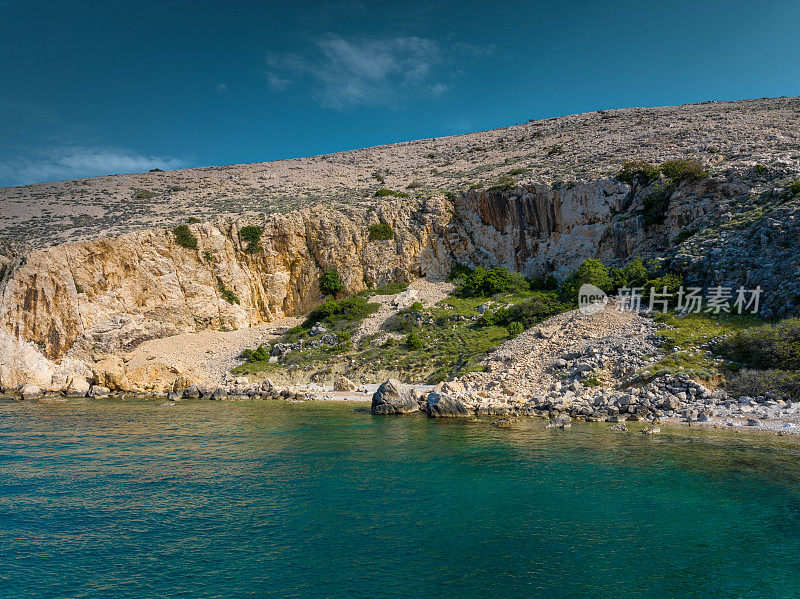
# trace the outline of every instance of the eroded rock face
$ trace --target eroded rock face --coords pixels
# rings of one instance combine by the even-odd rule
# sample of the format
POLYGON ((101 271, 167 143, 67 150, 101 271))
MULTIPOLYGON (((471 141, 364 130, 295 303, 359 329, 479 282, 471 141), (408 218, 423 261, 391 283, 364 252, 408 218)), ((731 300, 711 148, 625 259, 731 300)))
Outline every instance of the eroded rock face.
POLYGON ((57 360, 70 351, 82 356, 98 351, 121 354, 146 340, 206 328, 242 328, 288 315, 306 313, 323 299, 318 285, 322 268, 337 268, 349 292, 359 291, 369 284, 377 285, 424 275, 442 275, 448 271, 449 255, 437 252, 431 240, 450 217, 448 203, 431 201, 407 205, 383 204, 367 209, 346 212, 320 209, 270 215, 260 224, 264 230, 257 252, 249 253, 237 234, 246 222, 219 221, 189 226, 199 242, 197 251, 178 245, 171 230, 153 230, 53 247, 31 253, 3 285, 3 298, 0 307, 0 325, 14 337, 38 343, 46 357, 57 360), (368 241, 368 226, 380 220, 391 225, 396 235, 392 241, 368 241))
MULTIPOLYGON (((441 277, 449 272, 453 259, 469 265, 504 266, 530 275, 567 274, 586 258, 597 257, 608 263, 635 255, 664 255, 673 268, 704 284, 761 286, 773 290, 774 315, 788 315, 800 291, 791 241, 798 234, 796 209, 785 206, 776 222, 754 224, 745 236, 733 229, 705 242, 675 246, 678 235, 687 230, 701 230, 736 198, 746 198, 751 188, 733 178, 680 184, 671 192, 661 224, 644 223, 643 198, 652 191, 606 179, 561 186, 530 184, 507 190, 471 191, 450 201, 439 199, 394 201, 355 208, 317 208, 265 216, 261 222, 225 220, 189 225, 198 245, 196 250, 179 246, 171 230, 161 229, 56 246, 7 259, 0 287, 0 388, 18 389, 29 383, 48 389, 68 387, 70 376, 79 375, 114 390, 165 392, 201 383, 194 374, 157 362, 122 366, 118 359, 146 340, 202 329, 237 329, 308 311, 323 301, 318 282, 323 269, 336 268, 350 293, 370 286, 422 276, 441 277), (238 235, 243 226, 254 224, 264 228, 257 250, 251 253, 238 235), (396 234, 392 240, 369 241, 369 225, 386 222, 396 234), (748 244, 754 237, 759 241, 755 250, 748 244)), ((409 305, 416 300, 410 292, 397 301, 409 305)))
POLYGON ((554 272, 563 274, 574 269, 584 258, 598 256, 601 245, 609 230, 613 215, 623 209, 630 192, 630 186, 611 180, 600 180, 586 183, 580 183, 568 189, 555 189, 549 185, 539 184, 526 185, 507 191, 476 191, 468 193, 456 203, 455 218, 459 232, 456 239, 450 239, 454 252, 460 261, 488 266, 503 265, 513 270, 539 276, 554 272))
POLYGON ((418 410, 418 404, 412 397, 410 390, 396 379, 390 379, 379 386, 372 398, 371 410, 373 414, 383 415, 404 414, 416 411, 418 410))

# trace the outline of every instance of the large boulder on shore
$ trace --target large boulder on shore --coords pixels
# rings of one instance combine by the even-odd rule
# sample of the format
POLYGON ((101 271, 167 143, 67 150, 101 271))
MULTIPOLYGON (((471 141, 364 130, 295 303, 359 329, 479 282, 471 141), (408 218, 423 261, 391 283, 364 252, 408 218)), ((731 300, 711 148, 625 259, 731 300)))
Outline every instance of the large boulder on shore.
POLYGON ((387 415, 392 414, 404 414, 418 410, 418 404, 412 397, 409 389, 404 385, 395 379, 390 379, 379 386, 377 390, 372 397, 372 401, 371 410, 373 414, 387 415))
POLYGON ((353 381, 342 375, 336 377, 334 381, 333 387, 334 391, 352 392, 356 391, 358 387, 353 381))
POLYGON ((446 417, 467 417, 471 415, 470 411, 464 403, 459 399, 452 396, 433 391, 428 394, 426 404, 426 410, 429 416, 437 418, 446 417))

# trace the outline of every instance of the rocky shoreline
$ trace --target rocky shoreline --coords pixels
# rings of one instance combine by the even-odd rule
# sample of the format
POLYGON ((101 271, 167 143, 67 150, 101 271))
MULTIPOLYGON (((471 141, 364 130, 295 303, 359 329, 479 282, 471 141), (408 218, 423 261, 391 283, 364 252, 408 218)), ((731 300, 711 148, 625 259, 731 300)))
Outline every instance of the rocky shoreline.
POLYGON ((568 396, 554 397, 538 396, 525 401, 472 401, 463 394, 450 394, 443 390, 449 385, 407 385, 393 378, 380 385, 358 386, 341 376, 332 388, 312 384, 295 387, 277 387, 269 379, 253 385, 242 376, 229 385, 214 388, 192 385, 183 390, 160 394, 145 394, 111 391, 95 384, 85 393, 70 392, 50 393, 27 389, 0 399, 36 401, 40 403, 56 403, 79 398, 104 399, 164 400, 163 407, 187 400, 225 401, 264 400, 295 402, 337 401, 370 402, 370 412, 381 416, 417 414, 433 418, 483 418, 500 427, 510 427, 517 419, 528 418, 547 420, 549 428, 569 429, 573 422, 608 423, 610 430, 626 432, 628 423, 643 423, 642 433, 657 434, 661 423, 667 424, 786 434, 800 434, 800 404, 761 397, 730 398, 723 390, 712 391, 682 375, 659 378, 629 392, 597 392, 576 400, 568 396))

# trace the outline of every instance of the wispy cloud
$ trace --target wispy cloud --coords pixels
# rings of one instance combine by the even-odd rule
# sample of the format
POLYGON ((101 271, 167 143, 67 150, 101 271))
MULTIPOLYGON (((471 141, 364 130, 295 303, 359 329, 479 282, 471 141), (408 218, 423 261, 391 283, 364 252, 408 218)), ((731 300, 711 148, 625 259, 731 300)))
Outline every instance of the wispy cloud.
POLYGON ((450 90, 454 71, 450 66, 459 55, 469 54, 476 57, 478 48, 490 54, 492 48, 462 44, 444 45, 435 40, 413 36, 378 39, 347 39, 334 34, 327 34, 312 44, 307 54, 286 53, 267 55, 267 81, 273 91, 284 91, 300 80, 309 80, 312 86, 311 95, 325 107, 339 109, 354 106, 378 106, 401 107, 405 100, 441 96, 450 90))
POLYGON ((178 158, 143 155, 124 148, 102 147, 61 147, 39 152, 32 156, 15 158, 0 162, 0 185, 24 185, 33 183, 114 174, 142 172, 157 168, 164 170, 187 167, 187 161, 178 158))

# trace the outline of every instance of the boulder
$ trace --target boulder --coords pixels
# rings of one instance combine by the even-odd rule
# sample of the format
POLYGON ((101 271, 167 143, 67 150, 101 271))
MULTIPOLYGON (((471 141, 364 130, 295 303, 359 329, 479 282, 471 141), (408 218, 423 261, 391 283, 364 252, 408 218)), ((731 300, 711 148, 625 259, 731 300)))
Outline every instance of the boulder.
POLYGON ((460 400, 452 396, 431 391, 427 397, 425 408, 429 416, 434 418, 447 417, 467 417, 471 415, 466 405, 460 400))
POLYGON ((184 390, 182 394, 182 398, 187 399, 196 399, 200 398, 200 392, 197 385, 193 384, 184 390))
POLYGON ((401 310, 410 306, 419 301, 419 292, 414 289, 409 289, 399 294, 392 300, 392 304, 401 310))
POLYGON ((128 383, 125 364, 122 359, 117 356, 107 356, 92 365, 91 367, 94 377, 94 381, 95 385, 112 389, 127 389, 128 383))
POLYGON ((42 395, 42 391, 40 387, 29 383, 22 387, 20 394, 23 399, 32 399, 37 398, 42 395))
POLYGON ((227 398, 227 393, 225 389, 221 387, 219 387, 210 395, 210 399, 214 401, 220 401, 227 398))
POLYGON ((372 397, 371 410, 373 414, 387 415, 394 414, 404 414, 418 410, 418 404, 413 399, 407 387, 395 379, 390 379, 379 386, 377 390, 372 397))
POLYGON ((335 378, 333 387, 334 391, 338 391, 353 392, 357 390, 357 385, 351 380, 346 377, 340 375, 335 378))
POLYGON ((85 378, 74 376, 69 383, 66 390, 66 395, 73 397, 86 397, 91 387, 85 378))
POLYGON ((270 393, 275 390, 275 386, 272 380, 267 378, 260 384, 260 389, 261 393, 266 393, 266 394, 270 393))
POLYGON ((98 398, 108 397, 111 390, 107 387, 98 385, 93 385, 89 391, 89 397, 98 398))

